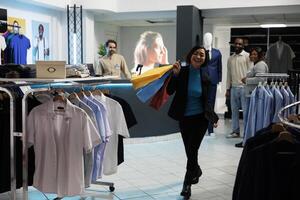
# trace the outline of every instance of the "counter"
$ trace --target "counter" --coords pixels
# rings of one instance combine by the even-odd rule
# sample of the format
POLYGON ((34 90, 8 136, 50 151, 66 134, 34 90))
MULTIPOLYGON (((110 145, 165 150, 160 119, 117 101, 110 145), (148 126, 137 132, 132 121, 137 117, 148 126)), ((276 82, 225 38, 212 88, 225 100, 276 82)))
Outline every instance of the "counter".
POLYGON ((100 85, 96 88, 103 89, 109 89, 111 94, 122 98, 127 101, 130 105, 133 111, 138 123, 134 126, 129 129, 131 137, 139 137, 156 136, 169 134, 179 132, 178 122, 170 118, 167 114, 173 96, 169 98, 168 102, 158 111, 149 106, 149 102, 143 103, 136 97, 136 92, 132 86, 131 82, 128 80, 111 80, 111 83, 100 85))

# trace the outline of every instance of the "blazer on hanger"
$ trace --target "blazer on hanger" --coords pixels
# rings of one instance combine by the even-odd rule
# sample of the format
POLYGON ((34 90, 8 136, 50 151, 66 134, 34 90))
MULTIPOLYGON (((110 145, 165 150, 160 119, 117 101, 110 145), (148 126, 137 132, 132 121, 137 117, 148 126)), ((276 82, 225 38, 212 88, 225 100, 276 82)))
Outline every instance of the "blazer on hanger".
MULTIPOLYGON (((184 116, 184 115, 186 108, 187 103, 189 72, 189 67, 184 67, 186 68, 181 68, 180 72, 177 77, 173 76, 170 81, 167 87, 167 92, 170 96, 171 95, 175 92, 176 92, 168 112, 168 115, 172 118, 176 120, 181 120, 184 116)), ((208 97, 211 83, 208 74, 204 71, 206 71, 205 67, 202 67, 201 70, 202 93, 202 99, 201 97, 204 112, 205 118, 212 123, 216 123, 219 119, 212 106, 208 101, 208 97)), ((200 87, 200 82, 199 85, 200 87)))

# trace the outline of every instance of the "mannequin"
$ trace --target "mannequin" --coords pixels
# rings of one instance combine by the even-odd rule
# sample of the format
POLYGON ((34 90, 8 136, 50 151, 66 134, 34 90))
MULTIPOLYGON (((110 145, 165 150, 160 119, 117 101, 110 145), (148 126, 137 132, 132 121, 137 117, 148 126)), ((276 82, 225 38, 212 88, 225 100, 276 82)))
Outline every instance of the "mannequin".
POLYGON ((212 41, 212 34, 208 32, 204 34, 203 43, 204 43, 203 45, 205 49, 209 51, 209 58, 211 59, 212 41))
MULTIPOLYGON (((210 76, 211 82, 211 91, 209 95, 209 100, 213 107, 215 106, 215 103, 217 88, 218 83, 221 82, 222 78, 222 56, 219 50, 212 47, 212 45, 213 35, 208 32, 204 34, 203 41, 203 45, 208 52, 209 50, 209 60, 206 68, 201 69, 206 72, 210 76)), ((213 125, 209 122, 208 129, 208 135, 212 135, 213 131, 213 125)))

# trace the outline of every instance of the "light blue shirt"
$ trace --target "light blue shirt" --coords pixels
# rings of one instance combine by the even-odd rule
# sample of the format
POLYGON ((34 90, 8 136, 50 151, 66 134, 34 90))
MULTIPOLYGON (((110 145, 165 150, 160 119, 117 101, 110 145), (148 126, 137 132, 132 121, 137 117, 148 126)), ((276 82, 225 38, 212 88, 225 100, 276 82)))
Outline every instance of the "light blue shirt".
POLYGON ((271 121, 272 123, 274 108, 274 98, 272 92, 271 93, 270 89, 268 85, 266 89, 267 93, 264 105, 265 115, 263 122, 263 128, 264 128, 270 125, 271 121))
MULTIPOLYGON (((288 92, 290 99, 290 104, 291 104, 295 102, 295 97, 291 90, 290 89, 289 85, 288 87, 287 85, 286 91, 288 92)), ((292 114, 296 114, 296 106, 292 106, 294 107, 291 107, 289 111, 291 115, 292 114)))
POLYGON ((185 116, 189 116, 199 114, 203 112, 202 99, 201 101, 202 94, 201 73, 199 69, 195 69, 194 67, 190 66, 189 74, 188 87, 187 103, 185 112, 185 116))
POLYGON ((277 87, 273 87, 272 86, 271 91, 274 97, 274 107, 275 105, 273 120, 274 123, 279 122, 280 122, 279 118, 278 117, 278 113, 281 108, 282 108, 283 104, 283 96, 277 87))
POLYGON ((101 177, 101 173, 99 173, 99 170, 103 168, 102 167, 103 156, 107 140, 105 132, 104 117, 99 106, 87 97, 85 96, 84 96, 80 99, 91 108, 95 114, 97 122, 100 132, 101 138, 103 142, 95 147, 94 150, 94 160, 92 176, 92 182, 94 182, 99 178, 101 177))
POLYGON ((256 118, 257 110, 258 106, 256 105, 258 101, 258 95, 259 91, 257 86, 252 92, 250 97, 250 101, 248 114, 246 126, 244 133, 243 144, 245 144, 247 140, 248 139, 254 135, 255 133, 256 118))
MULTIPOLYGON (((85 186, 86 188, 90 186, 92 177, 93 168, 94 154, 94 149, 93 151, 86 153, 82 154, 84 155, 84 168, 85 186)), ((99 128, 98 128, 95 115, 91 108, 78 98, 73 98, 75 99, 70 99, 70 102, 82 109, 86 112, 91 119, 97 130, 98 132, 99 130, 99 128)), ((98 133, 100 138, 101 138, 100 134, 98 133)))
POLYGON ((98 128, 99 128, 99 132, 102 140, 104 142, 106 141, 105 128, 104 123, 104 119, 103 115, 99 106, 90 100, 85 96, 84 95, 81 99, 82 101, 92 109, 95 115, 98 128))
POLYGON ((256 124, 254 133, 259 130, 263 128, 263 124, 264 116, 267 114, 264 111, 265 98, 266 98, 267 93, 266 89, 262 86, 258 86, 257 107, 256 120, 256 124))
POLYGON ((92 182, 95 182, 97 179, 102 178, 103 167, 103 163, 106 146, 106 145, 109 140, 109 138, 112 134, 112 133, 108 120, 107 111, 104 104, 99 101, 94 97, 93 96, 89 96, 86 98, 96 104, 99 108, 103 117, 103 124, 105 135, 105 142, 95 147, 94 160, 94 164, 92 178, 92 182))
MULTIPOLYGON (((289 105, 290 103, 290 99, 289 94, 283 86, 282 88, 281 86, 280 91, 283 96, 283 107, 289 105)), ((289 109, 286 109, 283 114, 285 118, 286 117, 287 118, 289 114, 289 109)))

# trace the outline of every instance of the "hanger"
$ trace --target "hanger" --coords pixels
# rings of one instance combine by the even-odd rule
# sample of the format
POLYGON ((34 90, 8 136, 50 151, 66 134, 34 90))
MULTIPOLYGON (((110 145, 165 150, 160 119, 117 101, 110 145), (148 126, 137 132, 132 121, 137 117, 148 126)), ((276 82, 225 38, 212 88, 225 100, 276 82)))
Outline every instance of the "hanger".
POLYGON ((101 90, 97 89, 95 90, 93 90, 92 93, 94 96, 101 96, 102 94, 101 90))
POLYGON ((92 95, 91 91, 87 90, 86 90, 84 91, 83 91, 86 96, 92 96, 92 95))
POLYGON ((72 92, 68 97, 69 100, 75 99, 80 100, 78 96, 75 92, 72 92))
POLYGON ((284 131, 286 131, 286 130, 283 124, 281 123, 275 123, 277 124, 273 124, 271 130, 272 133, 276 133, 284 131))
POLYGON ((102 89, 101 91, 104 95, 105 94, 109 95, 110 94, 110 90, 106 89, 102 89))
POLYGON ((66 103, 66 100, 64 96, 64 90, 62 89, 56 89, 54 92, 54 96, 53 101, 60 101, 64 103, 66 103))
POLYGON ((295 143, 295 139, 294 137, 290 132, 286 131, 282 131, 282 133, 281 131, 276 139, 276 142, 286 141, 293 144, 295 143))
POLYGON ((300 124, 300 116, 296 114, 290 114, 288 117, 288 121, 292 123, 299 124, 300 124))
POLYGON ((278 133, 279 131, 279 134, 277 138, 274 140, 277 142, 283 141, 287 141, 291 143, 295 143, 294 136, 289 132, 288 132, 282 123, 277 123, 272 125, 272 130, 271 128, 272 133, 278 133))

